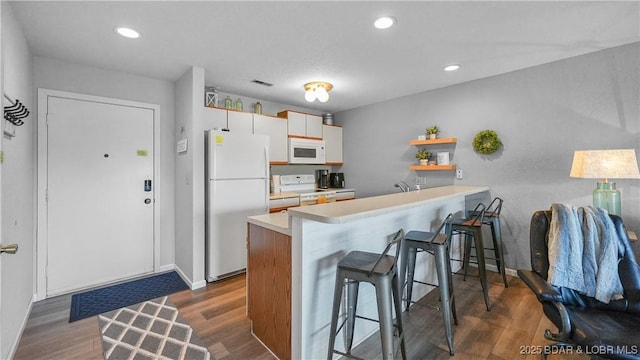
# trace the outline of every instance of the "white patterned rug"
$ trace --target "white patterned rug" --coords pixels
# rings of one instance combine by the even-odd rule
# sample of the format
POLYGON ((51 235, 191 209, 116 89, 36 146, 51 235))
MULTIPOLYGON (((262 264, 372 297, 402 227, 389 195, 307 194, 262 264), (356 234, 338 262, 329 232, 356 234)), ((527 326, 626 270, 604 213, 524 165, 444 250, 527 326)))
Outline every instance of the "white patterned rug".
POLYGON ((124 359, 147 360, 154 359, 193 360, 199 359, 206 360, 213 359, 204 343, 179 313, 173 303, 165 296, 99 315, 99 322, 105 359, 109 360, 124 359))

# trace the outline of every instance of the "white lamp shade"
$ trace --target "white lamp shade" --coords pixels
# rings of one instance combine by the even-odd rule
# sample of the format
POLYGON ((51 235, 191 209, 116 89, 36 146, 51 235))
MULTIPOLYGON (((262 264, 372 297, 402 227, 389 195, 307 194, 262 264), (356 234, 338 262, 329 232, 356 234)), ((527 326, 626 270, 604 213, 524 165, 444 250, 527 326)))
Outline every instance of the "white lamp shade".
POLYGON ((315 91, 317 99, 321 102, 323 103, 327 102, 329 98, 329 94, 328 93, 324 87, 320 86, 321 87, 317 87, 315 91))
POLYGON ((305 100, 309 102, 313 102, 316 98, 316 94, 315 91, 311 90, 307 90, 305 93, 305 100))
POLYGON ((616 149, 612 150, 597 150, 575 151, 572 166, 570 173, 570 177, 581 178, 609 179, 635 179, 640 178, 640 173, 634 149, 616 149))

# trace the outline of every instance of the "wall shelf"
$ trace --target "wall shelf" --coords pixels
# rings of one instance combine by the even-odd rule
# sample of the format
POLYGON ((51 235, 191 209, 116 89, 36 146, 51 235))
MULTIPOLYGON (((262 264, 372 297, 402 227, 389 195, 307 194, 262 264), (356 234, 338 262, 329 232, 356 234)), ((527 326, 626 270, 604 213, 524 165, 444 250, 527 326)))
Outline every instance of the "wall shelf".
POLYGON ((457 143, 457 138, 452 137, 450 138, 439 138, 431 140, 427 139, 428 140, 412 140, 410 141, 410 145, 418 146, 419 145, 429 145, 444 144, 448 144, 457 143))
MULTIPOLYGON (((448 138, 441 138, 422 140, 411 140, 409 145, 418 146, 432 145, 447 144, 457 144, 457 138, 453 137, 448 138)), ((452 164, 446 165, 413 165, 409 167, 410 170, 415 171, 450 171, 456 169, 456 165, 452 164)))
POLYGON ((455 170, 456 166, 456 165, 451 164, 449 165, 414 165, 410 166, 410 170, 417 171, 438 171, 455 170))

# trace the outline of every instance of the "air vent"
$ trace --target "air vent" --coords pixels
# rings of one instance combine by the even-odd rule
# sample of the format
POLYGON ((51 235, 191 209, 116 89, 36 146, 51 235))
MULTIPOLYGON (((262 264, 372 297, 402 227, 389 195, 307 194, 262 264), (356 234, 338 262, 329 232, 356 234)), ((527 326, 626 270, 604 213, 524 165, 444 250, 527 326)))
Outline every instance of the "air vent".
POLYGON ((253 83, 269 87, 273 86, 273 84, 271 83, 266 82, 259 80, 255 79, 251 81, 253 83))

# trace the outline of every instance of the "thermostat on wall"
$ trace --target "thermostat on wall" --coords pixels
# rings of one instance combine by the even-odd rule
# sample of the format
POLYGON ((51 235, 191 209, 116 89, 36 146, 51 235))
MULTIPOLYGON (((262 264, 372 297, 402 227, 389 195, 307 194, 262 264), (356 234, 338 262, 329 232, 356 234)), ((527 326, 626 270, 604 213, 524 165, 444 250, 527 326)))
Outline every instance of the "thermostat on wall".
POLYGON ((176 149, 178 154, 182 154, 187 152, 188 146, 188 139, 184 138, 186 139, 182 139, 177 142, 177 149, 176 149))

